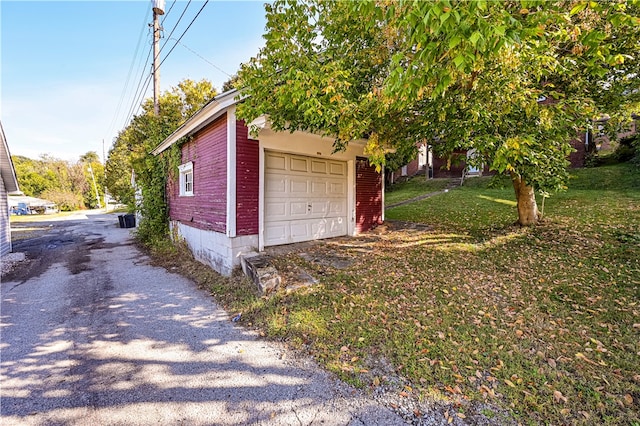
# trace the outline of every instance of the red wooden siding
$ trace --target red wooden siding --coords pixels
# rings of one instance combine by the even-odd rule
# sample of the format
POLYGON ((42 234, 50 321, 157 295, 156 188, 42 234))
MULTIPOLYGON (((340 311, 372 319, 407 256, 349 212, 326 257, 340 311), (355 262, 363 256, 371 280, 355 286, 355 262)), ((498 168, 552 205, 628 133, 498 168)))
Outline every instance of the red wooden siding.
POLYGON ((258 222, 259 217, 258 213, 259 181, 259 142, 248 138, 248 127, 239 119, 236 123, 236 203, 237 207, 236 214, 236 235, 253 235, 258 233, 258 222))
POLYGON ((356 229, 357 233, 363 232, 372 228, 376 225, 382 223, 382 177, 381 173, 376 172, 375 167, 369 164, 369 159, 358 157, 356 160, 356 229))
POLYGON ((226 149, 227 139, 226 118, 225 114, 194 135, 192 140, 182 145, 182 163, 193 162, 193 191, 194 195, 189 197, 179 196, 179 186, 177 176, 169 181, 168 186, 169 215, 172 220, 176 220, 197 228, 226 233, 226 223, 227 153, 226 149))

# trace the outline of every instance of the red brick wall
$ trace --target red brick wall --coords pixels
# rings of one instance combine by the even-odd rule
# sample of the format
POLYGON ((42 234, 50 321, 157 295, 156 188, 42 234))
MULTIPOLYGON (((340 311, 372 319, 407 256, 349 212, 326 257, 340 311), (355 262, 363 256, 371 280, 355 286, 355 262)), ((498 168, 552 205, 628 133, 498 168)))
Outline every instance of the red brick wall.
POLYGON ((406 166, 407 166, 407 171, 406 175, 402 175, 402 167, 396 170, 392 173, 392 182, 395 182, 400 178, 404 176, 410 177, 414 175, 418 172, 419 169, 418 164, 418 158, 414 158, 416 159, 410 161, 406 166))
POLYGON ((462 178, 462 172, 466 166, 464 159, 466 159, 466 152, 454 152, 452 156, 450 167, 451 168, 447 169, 447 159, 439 157, 435 155, 433 157, 433 178, 462 178))
POLYGON ((585 138, 585 132, 581 133, 575 138, 570 141, 571 146, 576 150, 569 155, 570 167, 573 168, 579 168, 584 167, 585 163, 586 153, 586 147, 584 142, 585 138))
POLYGON ((253 235, 258 233, 259 163, 259 142, 248 138, 248 129, 243 121, 238 120, 236 124, 236 204, 237 208, 236 213, 236 235, 253 235))
POLYGON ((194 135, 192 140, 182 145, 182 163, 193 162, 193 172, 194 176, 193 187, 194 196, 179 196, 179 186, 177 177, 168 182, 169 215, 172 220, 176 220, 197 228, 226 233, 226 199, 227 181, 226 177, 227 161, 226 143, 227 139, 226 118, 225 114, 194 135))
POLYGON ((369 165, 369 159, 358 157, 356 160, 356 233, 367 231, 376 225, 382 223, 382 174, 375 171, 375 166, 369 165))

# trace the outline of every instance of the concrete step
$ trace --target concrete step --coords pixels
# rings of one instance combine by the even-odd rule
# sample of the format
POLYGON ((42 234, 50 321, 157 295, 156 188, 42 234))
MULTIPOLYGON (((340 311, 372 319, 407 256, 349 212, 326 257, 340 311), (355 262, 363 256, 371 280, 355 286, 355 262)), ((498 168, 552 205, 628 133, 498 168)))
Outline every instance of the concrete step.
POLYGON ((279 288, 283 281, 277 270, 270 262, 270 257, 264 253, 250 252, 245 254, 241 255, 241 264, 244 274, 251 279, 263 295, 276 290, 279 288))

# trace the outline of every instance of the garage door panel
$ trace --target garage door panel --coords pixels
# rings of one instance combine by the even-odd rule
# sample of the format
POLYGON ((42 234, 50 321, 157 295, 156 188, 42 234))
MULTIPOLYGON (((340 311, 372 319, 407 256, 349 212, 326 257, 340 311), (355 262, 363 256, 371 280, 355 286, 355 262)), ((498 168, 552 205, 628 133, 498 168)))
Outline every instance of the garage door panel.
POLYGON ((329 204, 328 209, 330 215, 333 216, 341 216, 346 215, 346 202, 343 200, 338 200, 336 201, 331 201, 327 204, 329 204))
POLYGON ((301 178, 291 178, 289 181, 289 193, 294 194, 307 194, 309 189, 308 180, 301 178))
POLYGON ((307 216, 309 212, 308 203, 306 202, 291 202, 290 204, 291 216, 292 218, 299 217, 303 217, 307 216))
POLYGON ((265 197, 264 242, 265 246, 291 243, 345 235, 347 231, 347 168, 345 163, 295 155, 265 152, 269 163, 265 170, 265 197))
POLYGON ((275 202, 271 201, 265 205, 265 210, 266 216, 275 220, 285 220, 289 216, 287 211, 288 203, 283 201, 279 202, 275 202))
POLYGON ((290 235, 289 231, 288 222, 277 222, 271 223, 265 226, 264 236, 265 240, 265 245, 271 245, 286 244, 290 242, 290 235))
POLYGON ((332 196, 346 196, 346 185, 342 182, 330 182, 329 184, 329 188, 328 193, 332 196))
POLYGON ((344 163, 330 162, 329 165, 329 173, 332 175, 346 176, 346 164, 344 163))
POLYGON ((317 173, 326 174, 328 169, 326 161, 315 160, 311 160, 311 170, 313 173, 317 173))
POLYGON ((289 221, 271 222, 265 225, 265 246, 284 244, 307 241, 315 239, 319 239, 335 237, 345 235, 347 231, 346 219, 341 216, 336 218, 328 218, 312 219, 289 221))
POLYGON ((291 239, 296 242, 306 240, 309 234, 309 225, 308 221, 298 221, 290 223, 290 227, 291 239))
POLYGON ((325 219, 321 221, 320 221, 310 224, 311 230, 312 235, 316 238, 323 238, 323 236, 328 235, 327 220, 325 219))
POLYGON ((313 180, 315 181, 310 182, 310 196, 319 197, 326 197, 327 193, 327 182, 325 181, 319 181, 313 180))
POLYGON ((329 222, 329 231, 330 235, 342 235, 346 234, 347 231, 346 226, 346 220, 345 220, 341 217, 339 218, 332 218, 329 222))
POLYGON ((291 156, 290 159, 290 170, 293 172, 301 172, 308 173, 309 171, 309 160, 308 158, 291 156))
POLYGON ((313 201, 309 203, 310 209, 309 207, 309 211, 310 215, 318 217, 322 217, 326 215, 329 211, 329 203, 326 201, 313 201))
POLYGON ((272 175, 268 175, 265 181, 265 194, 269 194, 274 193, 279 194, 286 193, 288 185, 288 180, 285 176, 277 174, 272 175))
POLYGON ((265 165, 266 169, 281 170, 287 170, 286 163, 287 157, 283 154, 271 153, 265 154, 265 165))

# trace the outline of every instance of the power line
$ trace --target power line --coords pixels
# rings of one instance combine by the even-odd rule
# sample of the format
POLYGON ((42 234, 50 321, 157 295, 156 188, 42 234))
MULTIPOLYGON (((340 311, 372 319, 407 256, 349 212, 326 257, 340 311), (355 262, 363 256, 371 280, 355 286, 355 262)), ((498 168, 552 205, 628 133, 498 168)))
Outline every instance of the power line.
MULTIPOLYGON (((147 57, 144 63, 139 62, 138 72, 140 75, 137 86, 135 90, 124 122, 124 127, 128 124, 132 117, 140 106, 142 100, 150 82, 151 75, 150 73, 145 80, 145 70, 152 52, 152 46, 150 45, 147 55, 147 57)), ((176 0, 174 0, 169 9, 162 19, 162 24, 167 17, 176 3, 176 0)), ((179 23, 187 9, 191 1, 189 0, 189 2, 183 11, 176 24, 179 23)), ((148 21, 149 13, 145 17, 145 25, 148 26, 146 23, 148 21)), ((175 25, 173 30, 175 30, 175 25)))
POLYGON ((132 74, 134 66, 141 45, 145 27, 147 27, 146 23, 150 14, 148 10, 144 17, 144 18, 136 47, 132 59, 125 82, 124 86, 113 117, 106 132, 108 136, 111 133, 120 113, 129 84, 132 74))
MULTIPOLYGON (((152 73, 149 73, 143 84, 144 71, 140 78, 134 99, 129 110, 125 123, 128 123, 134 114, 141 105, 145 94, 151 82, 152 73), (139 89, 143 86, 144 86, 140 92, 139 89)), ((176 42, 166 55, 164 59, 160 62, 159 66, 161 66, 178 44, 184 36, 193 24, 210 0, 206 0, 204 4, 193 18, 187 27, 183 32, 178 39, 174 39, 176 42)), ((188 3, 169 36, 173 33, 189 5, 192 0, 189 0, 189 3, 188 3)), ((147 57, 147 63, 151 53, 151 48, 147 57)), ((162 47, 166 46, 166 41, 165 43, 162 47)), ((220 69, 224 73, 228 75, 227 73, 220 69)))
POLYGON ((232 77, 232 75, 228 73, 198 53, 185 44, 177 40, 172 38, 171 40, 174 40, 181 45, 196 55, 216 69, 229 77, 232 77))
POLYGON ((166 15, 165 13, 161 22, 161 25, 163 25, 165 20, 171 11, 173 7, 176 3, 176 0, 174 0, 171 5, 168 11, 167 10, 166 15))
POLYGON ((176 42, 167 54, 166 54, 164 59, 160 62, 160 66, 161 66, 178 44, 182 38, 190 28, 195 21, 198 17, 206 5, 208 4, 209 0, 206 0, 205 2, 198 12, 184 31, 176 41, 176 42))
POLYGON ((188 2, 174 26, 170 32, 166 42, 161 46, 160 50, 160 54, 168 42, 168 39, 170 39, 173 33, 179 24, 185 13, 190 5, 191 1, 191 0, 188 1, 188 2))
MULTIPOLYGON (((145 63, 145 67, 142 68, 142 72, 139 77, 138 84, 133 96, 132 101, 125 119, 124 126, 126 126, 133 114, 136 109, 138 103, 137 99, 139 96, 139 92, 142 87, 144 79, 146 66, 148 64, 151 53, 151 47, 150 45, 145 63)), ((147 75, 147 80, 150 80, 151 74, 147 75)), ((145 88, 141 93, 143 94, 146 90, 145 88)))
POLYGON ((137 90, 133 100, 133 101, 130 107, 129 112, 125 121, 125 127, 130 121, 134 115, 140 107, 146 93, 148 89, 150 83, 152 79, 152 75, 150 72, 144 80, 141 79, 138 89, 139 89, 139 93, 137 90))

